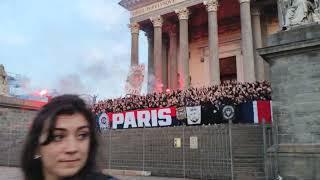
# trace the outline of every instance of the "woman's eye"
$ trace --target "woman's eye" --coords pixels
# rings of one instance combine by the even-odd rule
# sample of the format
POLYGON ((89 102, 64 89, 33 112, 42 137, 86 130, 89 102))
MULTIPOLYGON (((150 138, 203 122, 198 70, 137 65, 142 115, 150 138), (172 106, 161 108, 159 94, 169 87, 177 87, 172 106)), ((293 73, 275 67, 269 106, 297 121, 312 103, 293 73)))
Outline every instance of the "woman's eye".
POLYGON ((54 135, 53 137, 53 141, 58 142, 62 140, 63 139, 63 135, 54 135))
POLYGON ((80 140, 84 140, 85 139, 89 136, 89 133, 82 133, 78 135, 78 137, 80 140))

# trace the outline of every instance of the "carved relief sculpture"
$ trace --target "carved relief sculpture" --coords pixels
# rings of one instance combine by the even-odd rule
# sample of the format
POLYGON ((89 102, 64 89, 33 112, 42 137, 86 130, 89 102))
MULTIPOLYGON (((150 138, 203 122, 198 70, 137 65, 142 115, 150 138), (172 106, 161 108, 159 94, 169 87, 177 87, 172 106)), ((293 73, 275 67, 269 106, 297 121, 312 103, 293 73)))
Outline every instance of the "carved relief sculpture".
POLYGON ((319 22, 319 0, 283 0, 284 11, 285 13, 284 29, 286 29, 293 26, 301 25, 315 22, 319 22))
POLYGON ((314 0, 315 8, 314 13, 315 15, 314 14, 314 19, 316 22, 320 22, 320 0, 314 0))

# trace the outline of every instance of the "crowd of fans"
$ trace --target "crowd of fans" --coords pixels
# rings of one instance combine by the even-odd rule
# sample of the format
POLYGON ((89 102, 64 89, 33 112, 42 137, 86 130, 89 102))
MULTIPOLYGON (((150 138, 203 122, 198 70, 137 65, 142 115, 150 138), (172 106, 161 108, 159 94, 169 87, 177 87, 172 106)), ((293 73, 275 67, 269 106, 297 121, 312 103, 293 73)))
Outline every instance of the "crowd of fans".
POLYGON ((213 106, 211 105, 218 107, 224 104, 230 104, 235 105, 246 102, 250 101, 259 100, 271 100, 271 88, 270 83, 266 81, 250 83, 243 83, 235 81, 226 81, 221 84, 209 87, 197 88, 191 88, 187 90, 179 90, 157 93, 148 94, 145 96, 132 96, 114 99, 111 99, 100 101, 94 105, 92 111, 97 114, 101 112, 112 112, 116 113, 125 111, 149 108, 175 107, 196 106, 213 106))

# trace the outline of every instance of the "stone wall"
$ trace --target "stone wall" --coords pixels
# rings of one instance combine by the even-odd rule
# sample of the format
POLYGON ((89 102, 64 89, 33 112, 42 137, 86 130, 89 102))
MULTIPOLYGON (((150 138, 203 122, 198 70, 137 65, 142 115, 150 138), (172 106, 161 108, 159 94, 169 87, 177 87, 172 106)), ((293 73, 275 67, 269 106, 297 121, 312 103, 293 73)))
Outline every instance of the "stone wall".
POLYGON ((302 28, 297 28, 290 31, 282 32, 269 37, 269 48, 265 48, 263 52, 264 56, 270 64, 271 68, 271 80, 273 91, 272 97, 273 101, 274 119, 278 122, 279 128, 279 144, 298 143, 320 143, 320 71, 320 25, 315 25, 302 28))
POLYGON ((261 55, 269 62, 271 69, 271 83, 273 91, 272 97, 273 101, 273 115, 275 123, 278 125, 278 139, 279 145, 276 150, 279 156, 279 174, 286 179, 320 179, 319 165, 320 159, 320 64, 320 24, 308 25, 277 33, 269 37, 268 42, 268 47, 259 50, 261 55))
POLYGON ((38 109, 43 103, 32 101, 25 101, 18 99, 4 96, 0 96, 0 153, 0 166, 15 166, 19 165, 20 161, 20 156, 24 141, 28 128, 30 125, 32 120, 36 114, 38 109))

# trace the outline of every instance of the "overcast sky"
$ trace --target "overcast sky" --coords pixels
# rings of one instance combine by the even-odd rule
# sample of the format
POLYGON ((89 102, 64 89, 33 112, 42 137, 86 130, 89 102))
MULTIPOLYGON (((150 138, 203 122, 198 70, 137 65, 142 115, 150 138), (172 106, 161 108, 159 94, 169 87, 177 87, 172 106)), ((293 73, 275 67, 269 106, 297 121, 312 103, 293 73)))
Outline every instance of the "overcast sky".
MULTIPOLYGON (((0 0, 0 64, 4 64, 6 71, 10 73, 19 74, 26 77, 26 91, 33 91, 46 88, 51 89, 55 89, 64 93, 75 93, 98 94, 100 99, 118 97, 124 95, 124 85, 130 62, 130 32, 127 26, 129 19, 129 14, 125 9, 118 5, 118 0, 0 0)), ((140 33, 140 62, 147 66, 147 43, 144 33, 140 33)))

